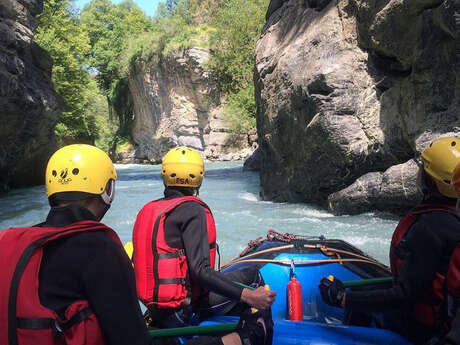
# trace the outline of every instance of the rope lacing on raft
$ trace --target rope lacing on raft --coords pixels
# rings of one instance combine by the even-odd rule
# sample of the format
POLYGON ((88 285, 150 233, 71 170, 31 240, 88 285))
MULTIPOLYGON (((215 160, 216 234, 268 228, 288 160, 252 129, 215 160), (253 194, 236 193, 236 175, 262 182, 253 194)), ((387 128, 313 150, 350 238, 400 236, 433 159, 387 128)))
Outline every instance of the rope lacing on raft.
MULTIPOLYGON (((296 265, 319 264, 324 264, 337 263, 342 264, 346 262, 365 263, 374 265, 387 270, 386 266, 369 257, 343 250, 329 247, 320 244, 312 245, 304 244, 303 247, 310 249, 316 249, 320 251, 326 256, 335 256, 335 259, 298 260, 294 260, 280 259, 276 260, 272 259, 251 259, 253 257, 268 253, 281 250, 294 248, 295 244, 288 244, 259 251, 250 254, 246 254, 250 251, 261 244, 264 240, 260 237, 255 240, 250 241, 247 248, 242 251, 237 258, 222 266, 222 269, 234 264, 244 262, 267 263, 271 263, 283 265, 290 265, 293 263, 296 265), (352 258, 342 258, 340 254, 351 256, 352 258)), ((306 240, 319 237, 297 236, 289 233, 281 234, 272 229, 267 232, 267 241, 277 241, 287 243, 297 240, 306 240)), ((325 239, 322 235, 319 239, 323 240, 325 239)))

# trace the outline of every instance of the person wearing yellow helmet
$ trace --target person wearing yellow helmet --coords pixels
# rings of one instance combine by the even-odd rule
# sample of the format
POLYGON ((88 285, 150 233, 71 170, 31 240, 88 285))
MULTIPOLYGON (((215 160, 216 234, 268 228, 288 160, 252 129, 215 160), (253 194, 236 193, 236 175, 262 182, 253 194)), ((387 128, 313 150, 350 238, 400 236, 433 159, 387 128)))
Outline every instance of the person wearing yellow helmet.
MULTIPOLYGON (((459 328, 452 327, 452 321, 457 313, 458 303, 452 308, 452 298, 448 296, 446 286, 456 291, 455 300, 459 301, 458 297, 460 276, 460 269, 455 262, 453 255, 454 249, 460 242, 460 219, 455 211, 457 193, 454 188, 456 179, 451 183, 455 168, 460 162, 460 139, 453 137, 444 137, 433 141, 424 150, 419 161, 419 185, 423 195, 423 201, 409 212, 399 223, 393 234, 390 249, 390 262, 394 283, 392 288, 362 291, 346 291, 339 279, 322 278, 319 287, 324 301, 331 305, 361 312, 378 312, 387 311, 391 312, 393 323, 389 328, 400 333, 416 344, 460 344, 459 328)), ((460 265, 460 253, 457 259, 460 265)))
POLYGON ((117 175, 115 168, 107 154, 94 146, 76 144, 63 147, 55 152, 48 161, 45 176, 46 193, 51 208, 44 222, 33 226, 5 230, 1 232, 0 243, 2 275, 0 286, 0 315, 8 315, 8 319, 0 318, 0 343, 12 345, 35 341, 37 345, 65 343, 70 344, 132 344, 130 337, 144 338, 144 344, 149 344, 148 333, 141 316, 135 292, 135 280, 131 265, 115 232, 100 222, 114 200, 117 175))
POLYGON ((451 182, 455 190, 457 197, 457 211, 460 212, 460 163, 459 163, 454 170, 451 182))
MULTIPOLYGON (((242 301, 259 309, 268 309, 274 300, 275 293, 260 287, 255 290, 244 289, 232 281, 242 277, 230 278, 214 270, 216 247, 216 230, 213 216, 210 209, 198 195, 205 173, 203 159, 196 150, 186 147, 178 147, 170 150, 163 158, 161 172, 165 188, 163 198, 147 203, 138 214, 133 231, 133 241, 134 249, 133 260, 136 277, 138 296, 148 309, 154 326, 162 328, 192 324, 196 321, 197 311, 204 305, 215 305, 214 298, 217 294, 235 301, 242 301)), ((255 277, 249 277, 250 283, 255 277)))

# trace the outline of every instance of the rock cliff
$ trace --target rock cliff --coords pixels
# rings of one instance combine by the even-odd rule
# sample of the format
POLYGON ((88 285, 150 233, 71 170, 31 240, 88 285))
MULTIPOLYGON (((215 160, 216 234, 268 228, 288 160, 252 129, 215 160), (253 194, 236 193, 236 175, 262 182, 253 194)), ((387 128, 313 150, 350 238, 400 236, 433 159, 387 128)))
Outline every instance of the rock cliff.
POLYGON ((43 0, 1 0, 0 5, 0 163, 0 191, 6 191, 12 186, 43 184, 45 165, 50 155, 56 148, 56 142, 54 134, 56 115, 60 108, 60 101, 54 90, 50 79, 52 63, 49 55, 33 42, 33 34, 37 24, 34 17, 42 11, 43 0))
POLYGON ((135 161, 161 162, 162 156, 171 148, 178 145, 185 145, 203 152, 206 158, 212 160, 224 160, 243 159, 251 152, 250 143, 256 140, 248 135, 232 135, 223 119, 222 96, 213 77, 209 72, 206 65, 210 55, 209 50, 198 48, 192 48, 175 52, 169 57, 161 59, 159 63, 152 63, 145 69, 132 73, 129 79, 129 89, 133 104, 133 111, 134 121, 132 134, 135 144, 135 161))
POLYGON ((261 172, 262 196, 267 199, 318 203, 328 207, 337 214, 362 212, 372 210, 400 210, 412 206, 420 196, 413 179, 418 168, 410 159, 423 150, 429 141, 441 135, 460 135, 460 2, 452 0, 272 0, 267 13, 267 22, 256 48, 255 73, 259 146, 261 153, 261 172))

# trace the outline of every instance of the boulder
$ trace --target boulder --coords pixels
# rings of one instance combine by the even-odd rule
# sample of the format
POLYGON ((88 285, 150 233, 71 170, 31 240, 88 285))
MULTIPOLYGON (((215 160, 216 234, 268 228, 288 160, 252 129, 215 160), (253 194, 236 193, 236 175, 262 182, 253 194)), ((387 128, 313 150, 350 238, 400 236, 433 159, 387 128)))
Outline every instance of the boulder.
POLYGON ((422 195, 417 184, 417 177, 419 169, 414 160, 409 160, 408 162, 390 167, 384 172, 373 172, 365 174, 356 180, 353 184, 342 190, 331 194, 328 198, 329 208, 335 215, 350 214, 356 214, 373 210, 390 211, 399 214, 403 214, 413 207, 414 204, 421 201, 422 195))
POLYGON ((260 171, 261 157, 260 151, 258 148, 244 161, 243 170, 244 171, 260 171))

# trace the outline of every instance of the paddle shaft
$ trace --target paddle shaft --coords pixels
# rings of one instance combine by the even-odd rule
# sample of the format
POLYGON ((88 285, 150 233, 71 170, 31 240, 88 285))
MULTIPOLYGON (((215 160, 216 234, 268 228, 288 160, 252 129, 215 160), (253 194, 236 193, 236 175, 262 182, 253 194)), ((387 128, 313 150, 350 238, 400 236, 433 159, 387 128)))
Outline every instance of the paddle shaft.
POLYGON ((203 335, 215 334, 224 333, 229 333, 235 331, 237 327, 237 323, 227 323, 223 324, 211 325, 199 326, 195 326, 175 328, 164 329, 154 330, 149 331, 150 335, 154 338, 166 337, 170 337, 174 336, 178 337, 182 336, 203 335))
POLYGON ((364 286, 370 285, 381 284, 391 283, 392 281, 392 277, 383 277, 381 278, 374 278, 358 280, 344 281, 342 282, 345 288, 353 287, 364 286))
MULTIPOLYGON (((382 277, 380 278, 374 278, 357 280, 343 281, 343 285, 347 288, 352 287, 365 286, 369 285, 382 284, 391 283, 392 281, 392 277, 382 277)), ((255 290, 255 288, 244 284, 239 282, 233 281, 236 285, 252 290, 255 290)))

